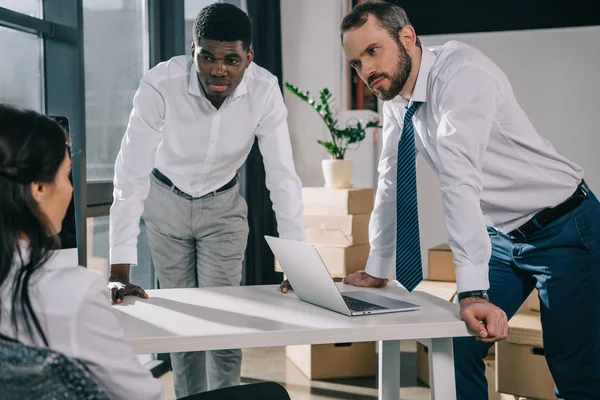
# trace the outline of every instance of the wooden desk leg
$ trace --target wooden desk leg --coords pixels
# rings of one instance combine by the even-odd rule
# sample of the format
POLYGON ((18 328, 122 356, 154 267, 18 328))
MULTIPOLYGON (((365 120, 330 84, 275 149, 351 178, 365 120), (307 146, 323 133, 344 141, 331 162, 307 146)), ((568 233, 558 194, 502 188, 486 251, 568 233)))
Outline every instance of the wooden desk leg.
POLYGON ((452 338, 441 338, 437 339, 431 339, 431 345, 429 349, 430 381, 431 395, 431 400, 456 400, 455 372, 454 367, 453 345, 452 338))
POLYGON ((400 400, 400 341, 379 341, 378 344, 379 348, 379 352, 378 397, 379 400, 400 400))

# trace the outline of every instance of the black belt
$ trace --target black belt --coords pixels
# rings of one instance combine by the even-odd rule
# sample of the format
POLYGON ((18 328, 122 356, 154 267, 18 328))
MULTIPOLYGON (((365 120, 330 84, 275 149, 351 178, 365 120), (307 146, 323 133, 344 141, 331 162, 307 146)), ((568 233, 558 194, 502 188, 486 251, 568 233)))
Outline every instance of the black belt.
POLYGON ((152 171, 152 173, 160 182, 169 187, 169 190, 185 198, 190 199, 195 199, 207 197, 216 195, 216 194, 227 190, 232 188, 236 185, 237 181, 237 174, 227 183, 221 187, 214 191, 199 197, 194 197, 182 191, 173 184, 171 180, 155 168, 152 171))
POLYGON ((562 203, 552 208, 545 209, 539 212, 528 221, 508 234, 511 238, 523 238, 536 232, 570 212, 576 209, 584 200, 590 190, 583 179, 573 194, 566 200, 562 203))

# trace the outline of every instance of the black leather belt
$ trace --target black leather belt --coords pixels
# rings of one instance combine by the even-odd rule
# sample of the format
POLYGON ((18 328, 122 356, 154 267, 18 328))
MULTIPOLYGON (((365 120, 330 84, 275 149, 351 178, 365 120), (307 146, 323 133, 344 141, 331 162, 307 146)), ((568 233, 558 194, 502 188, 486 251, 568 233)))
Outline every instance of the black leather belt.
POLYGON ((566 200, 562 203, 552 208, 545 209, 539 212, 528 221, 516 229, 507 234, 514 239, 523 238, 536 232, 570 212, 576 209, 584 200, 590 190, 583 179, 573 194, 566 200))
POLYGON ((227 190, 232 188, 236 185, 237 181, 237 174, 227 183, 221 187, 214 191, 199 197, 194 197, 182 191, 173 184, 171 180, 155 168, 152 171, 152 173, 160 182, 169 187, 169 190, 185 198, 190 199, 195 199, 207 197, 216 195, 216 194, 227 190))

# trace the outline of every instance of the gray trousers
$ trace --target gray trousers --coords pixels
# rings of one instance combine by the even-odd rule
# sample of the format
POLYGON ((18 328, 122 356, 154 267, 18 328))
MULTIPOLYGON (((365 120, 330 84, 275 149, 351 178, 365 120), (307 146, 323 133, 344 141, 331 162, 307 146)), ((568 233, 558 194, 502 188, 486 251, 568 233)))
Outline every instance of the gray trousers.
MULTIPOLYGON (((144 219, 146 224, 148 240, 157 277, 161 288, 183 288, 229 286, 240 286, 242 271, 242 263, 248 238, 247 207, 245 200, 239 193, 239 184, 228 190, 207 197, 195 199, 187 199, 175 193, 152 175, 150 192, 145 204, 144 219)), ((175 394, 178 398, 206 391, 240 384, 241 364, 241 350, 223 350, 202 352, 172 353, 171 358, 174 375, 175 394)))

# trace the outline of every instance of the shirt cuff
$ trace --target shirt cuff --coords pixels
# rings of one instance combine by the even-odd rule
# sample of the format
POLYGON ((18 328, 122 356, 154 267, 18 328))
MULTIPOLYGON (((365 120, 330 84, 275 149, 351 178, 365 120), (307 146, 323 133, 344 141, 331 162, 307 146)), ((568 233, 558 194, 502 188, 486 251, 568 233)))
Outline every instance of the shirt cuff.
POLYGON ((480 265, 457 266, 456 270, 457 288, 458 292, 474 291, 479 290, 489 290, 489 280, 488 273, 489 269, 487 264, 480 265))
POLYGON ((365 271, 368 275, 378 278, 382 279, 386 279, 390 278, 390 273, 395 267, 395 257, 381 257, 374 254, 370 253, 366 264, 365 271))
POLYGON ((111 248, 109 257, 110 259, 110 264, 124 264, 137 265, 137 247, 117 247, 115 248, 111 248))
POLYGON ((282 239, 297 241, 302 242, 306 242, 306 234, 304 230, 298 230, 298 231, 283 233, 278 236, 282 239))
POLYGON ((306 231, 304 221, 301 216, 286 224, 281 223, 280 225, 278 222, 278 229, 279 237, 282 239, 297 241, 302 242, 307 242, 306 231))

